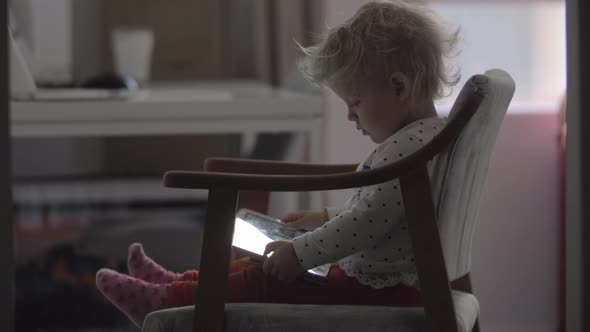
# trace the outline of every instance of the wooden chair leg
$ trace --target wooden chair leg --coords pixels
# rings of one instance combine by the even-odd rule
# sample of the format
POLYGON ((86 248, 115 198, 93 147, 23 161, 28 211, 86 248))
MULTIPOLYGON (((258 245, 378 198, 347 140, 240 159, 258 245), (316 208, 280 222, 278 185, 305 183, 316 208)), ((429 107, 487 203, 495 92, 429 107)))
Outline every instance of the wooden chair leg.
POLYGON ((449 332, 457 332, 457 325, 454 307, 439 234, 437 226, 437 220, 434 203, 431 195, 430 182, 427 169, 423 167, 400 178, 400 183, 416 265, 424 304, 426 331, 449 332))
POLYGON ((195 312, 193 318, 193 332, 223 332, 224 328, 225 304, 227 296, 227 281, 231 251, 231 246, 238 195, 237 190, 219 189, 209 190, 206 220, 204 228, 202 251, 202 256, 200 266, 199 285, 195 301, 195 312))

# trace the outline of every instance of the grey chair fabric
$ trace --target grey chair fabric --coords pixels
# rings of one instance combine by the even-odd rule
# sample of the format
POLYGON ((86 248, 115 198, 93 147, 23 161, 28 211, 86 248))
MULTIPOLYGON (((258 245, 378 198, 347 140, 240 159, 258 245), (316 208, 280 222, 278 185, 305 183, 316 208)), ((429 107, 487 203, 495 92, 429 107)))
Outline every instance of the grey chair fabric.
MULTIPOLYGON (((472 79, 477 86, 484 90, 486 96, 480 108, 467 125, 454 144, 438 155, 434 162, 431 187, 438 196, 434 198, 437 203, 439 230, 448 275, 450 280, 463 276, 471 270, 471 251, 472 239, 478 219, 480 202, 487 175, 489 162, 500 127, 515 90, 515 84, 509 74, 499 69, 493 69, 482 75, 476 75, 472 79)), ((459 95, 448 117, 453 116, 465 99, 468 90, 463 89, 459 95)))
MULTIPOLYGON (((250 303, 233 303, 226 305, 226 331, 247 332, 341 332, 345 331, 382 332, 390 331, 395 332, 423 331, 424 313, 422 308, 397 308, 380 306, 320 305, 305 305, 250 303)), ((193 306, 187 306, 179 308, 162 310, 151 314, 146 317, 143 328, 143 332, 169 332, 192 331, 193 306)), ((464 332, 471 331, 479 310, 477 299, 471 294, 454 291, 453 298, 456 308, 459 331, 464 332)))
MULTIPOLYGON (((471 78, 458 96, 449 116, 453 116, 465 100, 468 92, 474 85, 483 90, 486 96, 480 108, 453 145, 449 147, 435 158, 431 178, 439 220, 439 227, 442 245, 450 281, 471 271, 471 243, 479 209, 479 203, 487 174, 489 161, 500 126, 516 87, 510 75, 498 68, 471 78)), ((419 331, 423 330, 424 314, 423 309, 400 308, 373 306, 323 305, 295 305, 285 304, 235 303, 226 305, 226 331, 238 332, 257 331, 280 331, 289 332, 320 331, 324 332, 333 331, 343 332, 350 331, 376 332, 391 331, 419 331)), ((143 332, 170 331, 190 331, 192 327, 193 306, 152 312, 144 321, 143 332)), ((474 295, 453 290, 453 300, 455 307, 458 330, 467 332, 472 330, 479 314, 479 303, 474 295)))

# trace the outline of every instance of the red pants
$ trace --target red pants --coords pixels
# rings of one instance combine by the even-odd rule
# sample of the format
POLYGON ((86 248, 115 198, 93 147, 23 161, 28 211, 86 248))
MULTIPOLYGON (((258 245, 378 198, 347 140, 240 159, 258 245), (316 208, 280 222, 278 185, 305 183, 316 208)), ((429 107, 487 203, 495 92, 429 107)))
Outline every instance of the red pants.
MULTIPOLYGON (((396 306, 411 307, 422 306, 420 292, 412 287, 401 285, 379 289, 360 284, 355 278, 348 277, 340 267, 335 264, 330 270, 327 283, 320 285, 299 279, 289 284, 264 274, 260 266, 249 264, 248 257, 231 262, 229 272, 227 302, 285 303, 296 304, 339 304, 396 306)), ((183 281, 174 282, 169 286, 170 302, 176 306, 193 305, 198 285, 198 271, 188 271, 183 274, 183 281)))

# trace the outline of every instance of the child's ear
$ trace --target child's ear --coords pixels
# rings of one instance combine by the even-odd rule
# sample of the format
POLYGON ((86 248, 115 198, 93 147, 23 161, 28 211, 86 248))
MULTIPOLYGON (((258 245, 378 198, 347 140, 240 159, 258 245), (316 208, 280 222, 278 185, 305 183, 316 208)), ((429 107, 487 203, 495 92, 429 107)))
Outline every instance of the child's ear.
POLYGON ((409 96, 410 91, 409 80, 405 74, 401 72, 396 72, 391 75, 390 79, 390 83, 396 96, 402 100, 406 100, 409 96))

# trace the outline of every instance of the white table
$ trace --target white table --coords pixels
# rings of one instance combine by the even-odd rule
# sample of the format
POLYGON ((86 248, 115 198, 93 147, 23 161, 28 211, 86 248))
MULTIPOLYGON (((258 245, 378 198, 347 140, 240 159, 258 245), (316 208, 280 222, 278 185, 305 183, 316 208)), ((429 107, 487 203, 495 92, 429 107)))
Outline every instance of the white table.
MULTIPOLYGON (((147 135, 213 134, 273 132, 306 133, 309 149, 308 162, 324 163, 324 112, 323 97, 319 95, 298 93, 272 88, 261 83, 247 82, 236 82, 163 85, 151 87, 129 99, 107 100, 35 101, 11 101, 11 137, 93 137, 147 135)), ((324 207, 321 193, 311 193, 311 209, 324 207)))

